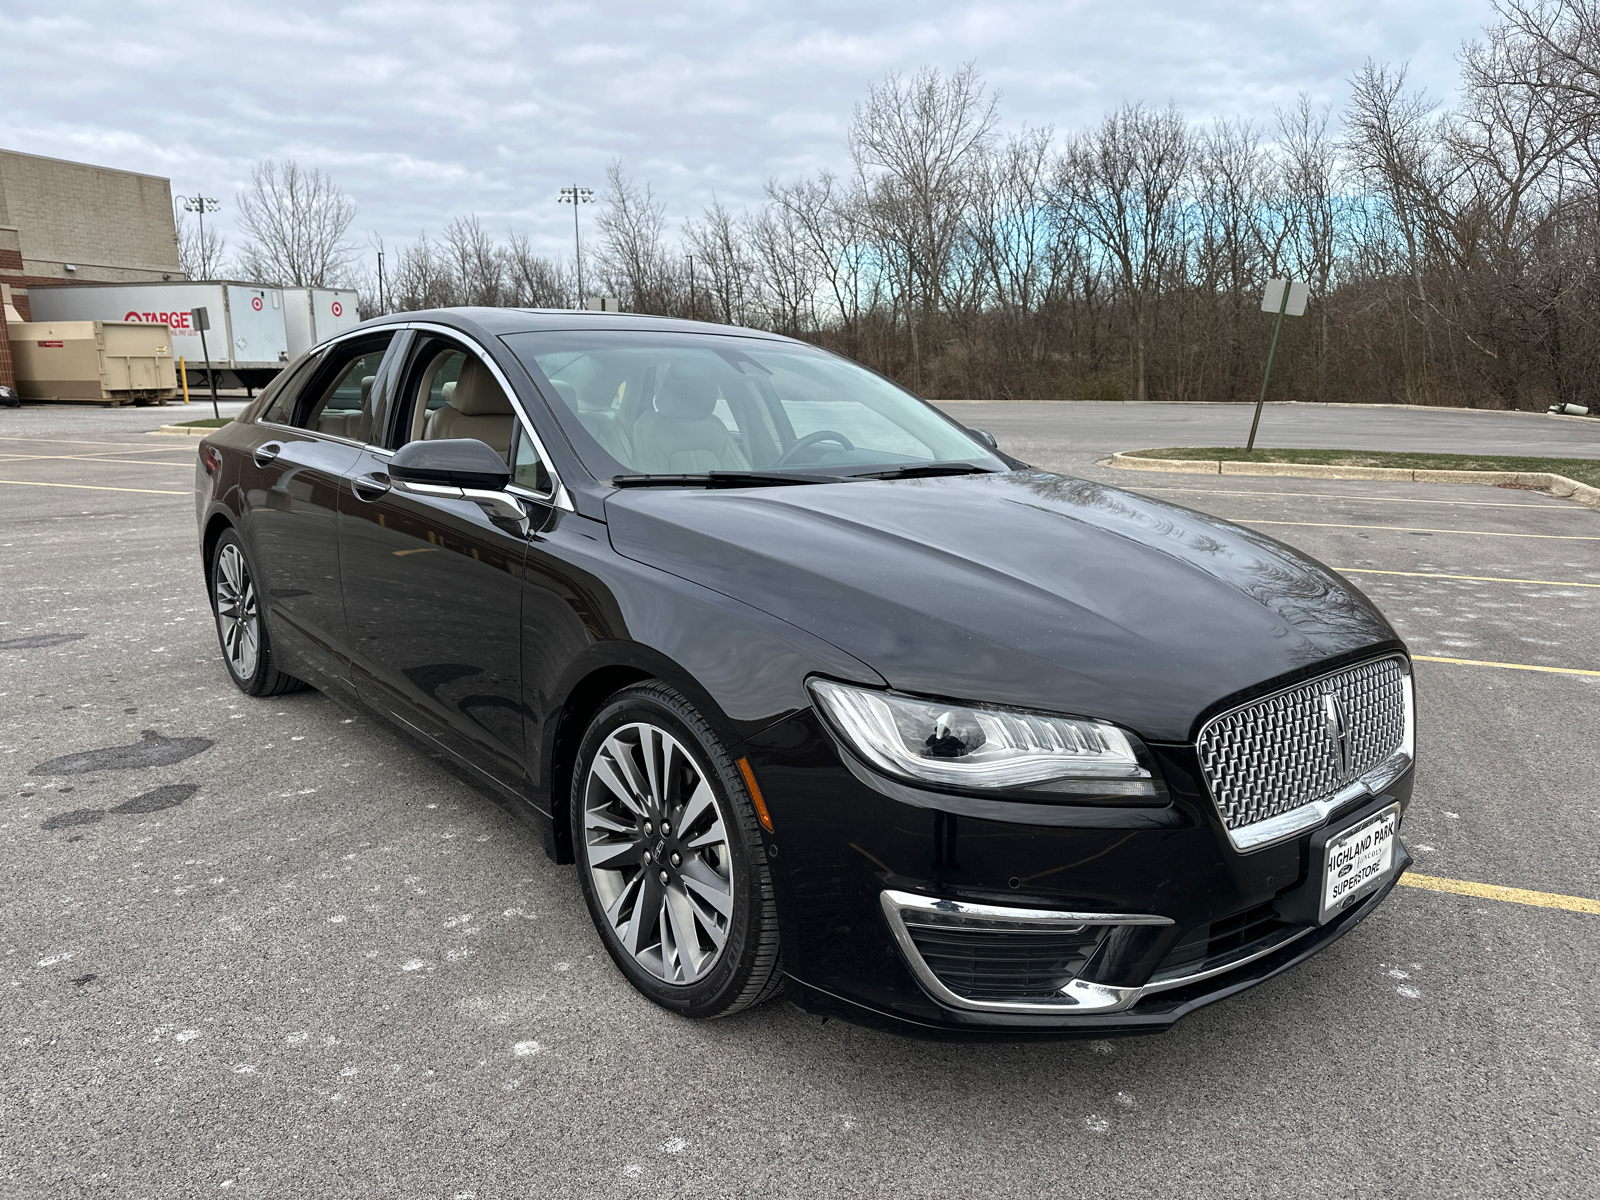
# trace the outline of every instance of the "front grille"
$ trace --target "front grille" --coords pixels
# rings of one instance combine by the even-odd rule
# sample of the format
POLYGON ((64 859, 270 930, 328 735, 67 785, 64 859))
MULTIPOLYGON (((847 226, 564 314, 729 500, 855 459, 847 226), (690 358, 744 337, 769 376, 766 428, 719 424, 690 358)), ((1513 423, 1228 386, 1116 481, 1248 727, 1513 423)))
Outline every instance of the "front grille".
POLYGON ((1029 931, 943 925, 919 925, 907 919, 906 930, 930 970, 951 992, 971 1000, 1017 1001, 1050 999, 1082 972, 1105 933, 1104 926, 1029 931))
POLYGON ((1196 744, 1202 770, 1224 824, 1233 831, 1327 798, 1389 758, 1404 742, 1406 731, 1405 667, 1393 657, 1363 664, 1280 692, 1213 719, 1202 730, 1196 744), (1332 694, 1341 705, 1348 762, 1344 760, 1338 734, 1327 718, 1323 696, 1332 694))

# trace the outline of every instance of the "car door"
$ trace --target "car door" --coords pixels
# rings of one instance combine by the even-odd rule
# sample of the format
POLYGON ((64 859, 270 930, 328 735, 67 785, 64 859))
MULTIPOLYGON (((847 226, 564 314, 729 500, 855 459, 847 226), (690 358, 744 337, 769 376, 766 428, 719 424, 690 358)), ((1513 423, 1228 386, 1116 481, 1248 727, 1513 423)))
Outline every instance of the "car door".
POLYGON ((479 437, 510 460, 513 442, 522 430, 508 381, 489 360, 461 341, 421 334, 399 371, 388 445, 365 446, 347 471, 338 497, 344 603, 355 686, 362 699, 406 721, 452 749, 469 765, 511 791, 521 791, 524 773, 524 717, 521 698, 522 574, 529 537, 543 510, 536 501, 525 504, 531 520, 519 522, 498 517, 471 500, 423 495, 394 488, 386 470, 394 449, 415 437, 479 437))
POLYGON ((263 415, 242 467, 243 529, 278 650, 309 683, 349 685, 347 634, 341 588, 337 521, 339 493, 343 479, 358 456, 366 428, 372 424, 372 393, 395 334, 389 331, 342 340, 305 362, 263 415))

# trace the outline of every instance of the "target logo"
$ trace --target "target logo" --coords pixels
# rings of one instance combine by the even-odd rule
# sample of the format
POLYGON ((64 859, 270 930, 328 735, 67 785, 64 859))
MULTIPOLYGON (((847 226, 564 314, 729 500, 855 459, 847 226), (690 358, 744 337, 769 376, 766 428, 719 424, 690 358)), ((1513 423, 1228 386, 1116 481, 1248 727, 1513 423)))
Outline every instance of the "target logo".
POLYGON ((260 296, 252 297, 251 306, 254 311, 259 312, 263 310, 263 300, 260 296))
POLYGON ((332 315, 337 318, 342 316, 344 310, 341 302, 335 300, 331 306, 332 315))

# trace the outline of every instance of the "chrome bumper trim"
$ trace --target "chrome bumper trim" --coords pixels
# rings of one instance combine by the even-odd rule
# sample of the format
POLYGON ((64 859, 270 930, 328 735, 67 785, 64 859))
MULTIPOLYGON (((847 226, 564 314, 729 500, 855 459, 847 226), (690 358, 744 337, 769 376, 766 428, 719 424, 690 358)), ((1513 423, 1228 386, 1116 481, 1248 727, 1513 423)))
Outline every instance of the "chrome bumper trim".
POLYGON ((1173 924, 1170 918, 1146 914, 1080 913, 974 904, 885 889, 879 899, 891 932, 918 981, 936 1001, 949 1007, 980 1012, 1042 1015, 1066 1015, 1115 1012, 1132 1006, 1146 990, 1072 980, 1052 1000, 1008 1001, 973 1000, 950 991, 926 963, 907 929, 908 914, 917 925, 987 926, 1013 930, 1077 929, 1090 925, 1121 926, 1164 926, 1173 924))

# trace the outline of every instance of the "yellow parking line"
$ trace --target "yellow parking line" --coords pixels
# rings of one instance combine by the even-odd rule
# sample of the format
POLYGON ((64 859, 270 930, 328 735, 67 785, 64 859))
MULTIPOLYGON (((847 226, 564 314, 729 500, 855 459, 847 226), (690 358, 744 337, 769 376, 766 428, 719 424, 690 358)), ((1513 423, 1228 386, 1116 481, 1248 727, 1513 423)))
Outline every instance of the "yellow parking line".
POLYGON ((1476 581, 1501 582, 1564 587, 1574 586, 1592 588, 1600 588, 1600 583, 1542 580, 1506 577, 1490 577, 1424 572, 1416 572, 1338 567, 1334 569, 1343 574, 1350 573, 1436 578, 1476 581))
POLYGON ((1600 902, 1593 899, 1423 875, 1407 871, 1398 881, 1401 885, 1512 903, 1600 915, 1600 902))
POLYGON ((1415 527, 1399 527, 1338 523, 1323 523, 1261 520, 1245 517, 1225 518, 1238 524, 1255 525, 1343 528, 1401 532, 1417 532, 1439 534, 1454 534, 1474 536, 1492 536, 1549 540, 1585 540, 1600 541, 1600 535, 1549 535, 1491 531, 1480 531, 1415 527))
POLYGON ((1411 660, 1451 664, 1516 669, 1540 672, 1600 677, 1600 670, 1569 668, 1445 657, 1413 655, 1411 660))
POLYGON ((188 491, 176 491, 145 489, 123 488, 93 485, 85 485, 31 481, 21 481, 0 479, 0 484, 8 484, 20 486, 36 486, 91 490, 104 490, 118 492, 133 492, 143 494, 188 495, 188 491))

